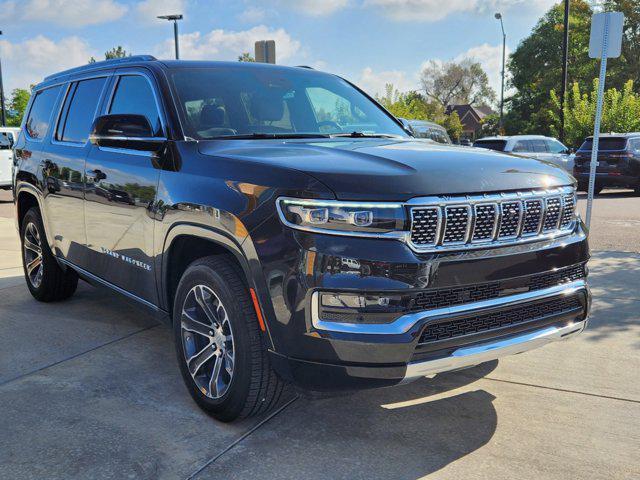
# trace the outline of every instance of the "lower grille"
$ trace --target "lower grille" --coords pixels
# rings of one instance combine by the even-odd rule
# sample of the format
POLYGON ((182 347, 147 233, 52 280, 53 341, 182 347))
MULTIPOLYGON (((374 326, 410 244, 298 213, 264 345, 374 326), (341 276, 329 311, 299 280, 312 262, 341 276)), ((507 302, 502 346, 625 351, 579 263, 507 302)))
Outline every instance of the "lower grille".
POLYGON ((542 289, 586 278, 586 269, 584 264, 580 264, 554 271, 503 281, 461 287, 427 290, 423 290, 413 294, 409 310, 413 312, 462 304, 467 303, 493 299, 514 293, 514 290, 531 291, 542 289))
POLYGON ((463 336, 470 335, 539 320, 552 315, 556 315, 584 308, 577 295, 569 297, 558 297, 542 302, 517 306, 495 312, 479 314, 455 320, 428 325, 423 331, 420 339, 419 344, 451 339, 463 336))

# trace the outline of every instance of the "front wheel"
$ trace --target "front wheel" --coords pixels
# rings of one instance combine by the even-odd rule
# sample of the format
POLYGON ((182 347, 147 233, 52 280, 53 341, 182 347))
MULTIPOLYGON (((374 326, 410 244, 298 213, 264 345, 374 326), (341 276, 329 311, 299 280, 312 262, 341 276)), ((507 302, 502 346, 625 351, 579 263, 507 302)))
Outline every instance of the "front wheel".
POLYGON ((226 422, 266 412, 278 405, 285 389, 285 384, 272 369, 257 318, 248 289, 235 262, 227 256, 211 256, 196 261, 188 267, 179 284, 175 298, 173 317, 175 343, 180 370, 188 390, 195 401, 202 409, 217 419, 226 422))
POLYGON ((76 272, 69 268, 63 270, 55 258, 47 242, 42 220, 39 210, 34 207, 27 212, 21 223, 21 236, 23 265, 26 282, 32 296, 41 302, 50 302, 63 300, 73 295, 77 287, 78 279, 76 272))

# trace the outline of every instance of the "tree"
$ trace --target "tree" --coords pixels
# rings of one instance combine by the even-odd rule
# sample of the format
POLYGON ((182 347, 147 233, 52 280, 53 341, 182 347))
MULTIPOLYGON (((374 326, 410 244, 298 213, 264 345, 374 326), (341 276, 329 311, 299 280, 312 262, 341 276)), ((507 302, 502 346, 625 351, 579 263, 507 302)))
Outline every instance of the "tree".
POLYGON ((7 125, 16 127, 20 126, 28 103, 31 95, 31 91, 24 89, 18 89, 13 90, 11 94, 11 98, 8 105, 7 125))
MULTIPOLYGON (((640 130, 640 94, 634 92, 634 82, 629 79, 620 91, 614 87, 605 91, 603 102, 603 110, 601 131, 631 132, 640 130)), ((567 94, 567 100, 565 110, 565 140, 568 145, 577 146, 581 144, 584 138, 593 134, 597 97, 597 91, 599 82, 596 78, 589 93, 582 92, 578 83, 573 84, 567 94)), ((560 102, 557 93, 553 89, 551 93, 552 107, 548 113, 552 120, 550 127, 552 134, 556 135, 559 125, 559 118, 560 102)))
POLYGON ((400 93, 392 84, 385 84, 385 95, 376 98, 378 102, 384 106, 394 116, 411 120, 428 120, 442 125, 447 131, 449 135, 454 141, 458 141, 463 131, 463 126, 456 111, 450 115, 446 115, 444 107, 438 102, 427 100, 421 93, 414 91, 404 93, 400 93))
MULTIPOLYGON (((511 77, 510 84, 517 92, 508 100, 509 111, 504 122, 508 134, 525 133, 549 134, 550 119, 548 114, 551 104, 549 93, 554 88, 559 90, 562 78, 562 44, 564 11, 562 3, 557 3, 538 22, 528 37, 521 41, 516 50, 511 54, 508 68, 511 77)), ((588 57, 588 49, 592 11, 590 6, 585 0, 571 0, 571 14, 569 19, 570 31, 570 39, 568 61, 568 76, 571 81, 576 82, 582 87, 587 88, 594 78, 598 76, 598 62, 588 57)))
MULTIPOLYGON (((605 0, 604 5, 605 9, 611 11, 619 11, 623 12, 625 19, 621 56, 617 59, 611 59, 608 70, 612 78, 627 80, 640 78, 640 49, 640 3, 636 0, 605 0)), ((640 91, 640 84, 634 85, 635 91, 640 91)))
MULTIPOLYGON (((117 46, 107 51, 104 55, 106 60, 108 60, 120 58, 124 58, 132 55, 127 53, 125 49, 121 46, 117 46)), ((96 59, 92 56, 88 63, 95 63, 96 59)))
POLYGON ((496 95, 493 89, 489 86, 487 74, 479 63, 469 59, 465 59, 460 62, 445 62, 429 61, 421 73, 421 83, 426 96, 438 102, 444 107, 453 104, 469 104, 474 105, 489 104, 495 101, 496 95))
POLYGON ((255 62, 255 58, 248 52, 245 52, 238 56, 238 61, 241 62, 255 62))

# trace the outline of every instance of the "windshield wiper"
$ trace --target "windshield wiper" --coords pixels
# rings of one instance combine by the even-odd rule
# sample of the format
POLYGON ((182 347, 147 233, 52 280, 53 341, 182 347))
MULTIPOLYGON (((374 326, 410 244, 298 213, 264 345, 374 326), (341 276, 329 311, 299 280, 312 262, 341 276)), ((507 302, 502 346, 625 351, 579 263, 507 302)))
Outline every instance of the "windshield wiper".
POLYGON ((380 133, 367 133, 359 131, 354 131, 350 133, 338 133, 330 135, 331 138, 339 137, 358 138, 404 138, 399 135, 388 134, 380 133))
POLYGON ((330 138, 330 135, 319 133, 265 133, 256 132, 248 134, 224 135, 212 137, 209 139, 285 139, 308 138, 330 138))

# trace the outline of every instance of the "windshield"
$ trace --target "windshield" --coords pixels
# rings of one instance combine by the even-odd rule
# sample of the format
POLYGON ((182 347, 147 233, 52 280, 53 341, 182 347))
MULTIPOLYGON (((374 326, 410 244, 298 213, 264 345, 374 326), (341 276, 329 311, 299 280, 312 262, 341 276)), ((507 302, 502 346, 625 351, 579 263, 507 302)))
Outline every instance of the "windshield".
POLYGON ((497 151, 504 151, 507 142, 504 140, 480 140, 473 143, 473 146, 476 147, 494 150, 497 151))
MULTIPOLYGON (((599 139, 599 143, 598 148, 600 151, 619 150, 624 150, 626 146, 626 138, 622 137, 605 137, 599 139)), ((593 138, 587 138, 580 148, 579 150, 583 150, 591 151, 593 146, 593 138)))
POLYGON ((176 69, 171 75, 179 102, 182 120, 186 135, 195 139, 234 138, 272 138, 279 137, 347 135, 356 132, 357 136, 378 135, 407 136, 403 129, 380 108, 347 82, 335 76, 306 69, 273 68, 240 66, 236 67, 217 67, 176 69))

